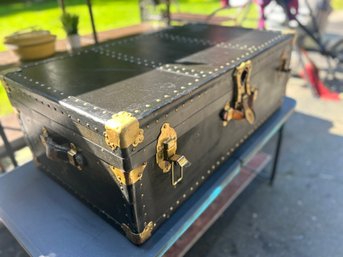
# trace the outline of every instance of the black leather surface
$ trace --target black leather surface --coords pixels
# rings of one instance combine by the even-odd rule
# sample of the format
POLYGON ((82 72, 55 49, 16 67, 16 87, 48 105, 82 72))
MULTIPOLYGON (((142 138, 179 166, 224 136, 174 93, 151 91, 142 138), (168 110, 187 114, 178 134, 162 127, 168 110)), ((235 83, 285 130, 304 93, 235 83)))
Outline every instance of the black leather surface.
POLYGON ((99 54, 93 51, 82 51, 80 55, 69 56, 51 61, 35 66, 31 66, 22 70, 23 76, 27 76, 34 81, 39 81, 40 83, 36 85, 36 90, 39 90, 39 86, 42 84, 58 90, 64 92, 66 96, 78 96, 86 93, 90 93, 105 86, 119 82, 146 72, 151 69, 143 66, 135 65, 131 63, 115 59, 108 56, 99 54))

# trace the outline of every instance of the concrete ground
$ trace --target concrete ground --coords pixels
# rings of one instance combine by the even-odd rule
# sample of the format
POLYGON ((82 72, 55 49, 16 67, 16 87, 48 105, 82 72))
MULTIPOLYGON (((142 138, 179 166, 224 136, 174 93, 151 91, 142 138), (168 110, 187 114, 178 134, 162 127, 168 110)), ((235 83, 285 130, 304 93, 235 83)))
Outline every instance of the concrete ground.
MULTIPOLYGON (((309 88, 300 79, 292 78, 288 86, 287 95, 298 101, 296 112, 291 118, 285 128, 284 139, 278 173, 274 187, 269 187, 265 179, 257 179, 208 231, 187 254, 188 257, 211 256, 256 257, 320 257, 324 256, 337 257, 343 257, 343 101, 337 102, 321 100, 314 96, 309 88)), ((2 226, 0 229, 0 257, 26 256, 2 226)), ((336 13, 332 17, 330 28, 331 32, 340 32, 343 25, 343 13, 336 13)))

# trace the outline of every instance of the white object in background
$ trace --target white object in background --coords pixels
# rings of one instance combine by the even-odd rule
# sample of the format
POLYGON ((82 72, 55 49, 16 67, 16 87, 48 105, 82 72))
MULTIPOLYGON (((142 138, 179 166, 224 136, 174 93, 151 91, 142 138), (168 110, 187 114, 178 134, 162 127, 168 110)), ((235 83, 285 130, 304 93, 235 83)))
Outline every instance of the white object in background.
POLYGON ((240 7, 245 5, 249 3, 247 2, 250 2, 250 0, 230 0, 230 6, 233 7, 240 7))
POLYGON ((80 48, 81 44, 80 43, 80 36, 77 34, 73 34, 75 35, 68 35, 67 40, 68 41, 67 48, 70 52, 71 51, 75 49, 80 48))

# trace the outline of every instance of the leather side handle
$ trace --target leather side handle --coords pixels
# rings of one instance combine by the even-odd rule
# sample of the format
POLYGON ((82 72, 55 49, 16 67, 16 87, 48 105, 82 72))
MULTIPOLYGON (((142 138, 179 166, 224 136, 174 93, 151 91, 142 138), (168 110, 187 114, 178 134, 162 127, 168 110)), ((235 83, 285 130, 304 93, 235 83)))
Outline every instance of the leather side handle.
POLYGON ((74 166, 79 170, 82 170, 86 164, 86 161, 84 157, 76 147, 73 143, 65 144, 59 144, 55 142, 51 136, 50 136, 45 128, 42 129, 42 134, 40 135, 40 139, 45 148, 45 152, 47 157, 48 158, 55 161, 62 161, 70 164, 74 166))

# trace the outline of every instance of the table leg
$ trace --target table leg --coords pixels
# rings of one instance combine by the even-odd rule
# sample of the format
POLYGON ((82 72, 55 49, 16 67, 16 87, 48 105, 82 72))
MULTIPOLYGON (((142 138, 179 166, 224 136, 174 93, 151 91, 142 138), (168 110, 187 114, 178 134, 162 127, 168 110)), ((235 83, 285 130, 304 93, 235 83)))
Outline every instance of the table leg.
POLYGON ((7 138, 3 128, 1 124, 0 125, 0 136, 2 139, 6 150, 14 166, 17 167, 18 165, 16 160, 15 157, 13 150, 7 138))
POLYGON ((277 170, 278 161, 279 161, 280 150, 282 145, 282 141, 283 133, 284 126, 281 126, 277 134, 277 144, 274 157, 272 171, 270 178, 270 182, 269 182, 271 186, 273 185, 275 178, 277 170))
POLYGON ((96 44, 98 44, 98 40, 97 33, 95 26, 95 23, 93 13, 91 0, 86 0, 87 5, 89 13, 89 15, 91 23, 92 30, 94 42, 96 44))

